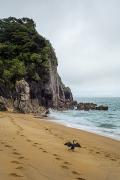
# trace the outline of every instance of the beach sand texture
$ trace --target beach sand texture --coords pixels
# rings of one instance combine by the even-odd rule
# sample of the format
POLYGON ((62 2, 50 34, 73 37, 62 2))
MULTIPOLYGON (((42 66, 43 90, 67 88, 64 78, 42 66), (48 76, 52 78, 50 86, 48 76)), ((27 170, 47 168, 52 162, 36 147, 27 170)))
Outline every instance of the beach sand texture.
POLYGON ((70 128, 51 122, 46 119, 42 119, 29 115, 13 113, 9 113, 1 112, 0 115, 0 180, 53 180, 116 180, 120 180, 120 142, 104 137, 83 131, 70 128), (75 139, 81 144, 82 148, 76 148, 75 152, 69 151, 68 150, 64 143, 75 139))

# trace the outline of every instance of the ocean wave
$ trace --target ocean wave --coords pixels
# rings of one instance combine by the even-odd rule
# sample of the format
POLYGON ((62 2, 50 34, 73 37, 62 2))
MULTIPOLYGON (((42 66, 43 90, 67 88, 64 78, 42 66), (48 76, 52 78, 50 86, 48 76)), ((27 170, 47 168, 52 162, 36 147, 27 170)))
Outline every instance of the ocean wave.
POLYGON ((99 127, 108 128, 109 129, 113 129, 117 127, 117 126, 113 124, 103 123, 98 126, 99 127))
MULTIPOLYGON (((114 139, 119 139, 120 141, 120 98, 92 98, 86 98, 85 102, 90 102, 88 101, 98 104, 106 104, 109 106, 109 110, 105 112, 97 111, 82 111, 72 110, 64 111, 60 112, 60 111, 51 110, 51 113, 49 117, 52 119, 54 119, 54 121, 65 125, 71 127, 84 130, 91 132, 109 137, 111 137, 114 139)), ((84 99, 80 100, 81 99, 77 100, 80 102, 84 102, 84 99)))

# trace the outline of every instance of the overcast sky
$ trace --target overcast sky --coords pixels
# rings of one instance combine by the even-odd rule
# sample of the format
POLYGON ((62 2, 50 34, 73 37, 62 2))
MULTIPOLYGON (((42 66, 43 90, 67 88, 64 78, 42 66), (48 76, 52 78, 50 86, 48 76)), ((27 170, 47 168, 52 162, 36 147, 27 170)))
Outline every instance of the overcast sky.
POLYGON ((101 97, 110 96, 120 96, 120 0, 0 0, 0 18, 12 16, 19 17, 29 17, 34 19, 36 23, 38 32, 44 36, 51 41, 56 52, 58 59, 59 64, 58 69, 59 73, 63 80, 66 85, 70 86, 73 92, 74 96, 103 96, 101 97))

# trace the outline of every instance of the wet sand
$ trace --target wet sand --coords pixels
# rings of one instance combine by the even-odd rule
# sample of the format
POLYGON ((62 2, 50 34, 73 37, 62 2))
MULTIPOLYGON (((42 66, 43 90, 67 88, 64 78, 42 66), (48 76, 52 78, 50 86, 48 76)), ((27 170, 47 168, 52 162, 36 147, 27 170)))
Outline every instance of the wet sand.
POLYGON ((120 141, 116 141, 105 137, 67 127, 51 122, 46 119, 42 119, 38 117, 34 117, 33 115, 29 115, 13 113, 6 113, 0 112, 0 180, 40 180, 105 180, 120 180, 120 141), (67 147, 63 145, 65 142, 73 140, 75 139, 80 143, 82 147, 75 150, 75 152, 69 151, 67 147))

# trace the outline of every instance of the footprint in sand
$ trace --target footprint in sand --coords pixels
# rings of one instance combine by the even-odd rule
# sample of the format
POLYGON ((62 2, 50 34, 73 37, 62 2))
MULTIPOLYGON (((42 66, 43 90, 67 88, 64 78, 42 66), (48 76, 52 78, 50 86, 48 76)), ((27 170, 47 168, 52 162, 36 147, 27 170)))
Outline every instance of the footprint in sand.
POLYGON ((61 158, 57 157, 54 159, 59 160, 63 160, 61 158))
POLYGON ((118 161, 116 159, 112 158, 110 159, 113 161, 118 161))
POLYGON ((14 148, 13 151, 14 151, 18 150, 14 148))
POLYGON ((107 158, 111 158, 110 159, 112 158, 111 154, 105 154, 106 159, 107 158))
POLYGON ((36 144, 32 144, 32 146, 37 147, 37 145, 36 144))
POLYGON ((108 154, 106 154, 105 157, 110 157, 110 155, 108 154))
POLYGON ((10 173, 9 175, 15 177, 24 177, 24 176, 14 173, 10 173))
POLYGON ((45 150, 43 150, 44 153, 49 153, 45 150))
POLYGON ((20 156, 20 157, 17 158, 19 159, 24 159, 24 156, 20 156))
POLYGON ((53 156, 60 156, 57 154, 53 154, 53 156))
POLYGON ((17 135, 21 134, 20 133, 20 131, 16 131, 17 135))
POLYGON ((34 143, 35 145, 39 145, 39 143, 34 143))
POLYGON ((100 154, 101 153, 97 151, 96 154, 100 154))
POLYGON ((13 146, 7 145, 4 146, 10 148, 13 146))
POLYGON ((72 174, 79 175, 81 174, 76 171, 72 171, 72 174))
POLYGON ((17 169, 23 169, 23 167, 22 166, 18 166, 18 167, 15 168, 17 169))
POLYGON ((24 134, 19 135, 23 137, 24 137, 24 134))
POLYGON ((50 130, 47 128, 45 128, 45 130, 50 130))
POLYGON ((5 142, 1 142, 1 144, 5 144, 5 142))
POLYGON ((72 164, 67 161, 65 161, 64 164, 69 165, 70 165, 72 164))
POLYGON ((93 149, 88 150, 92 153, 93 151, 93 149))
POLYGON ((28 139, 27 138, 27 142, 32 142, 32 140, 28 139))
POLYGON ((14 160, 12 161, 11 162, 11 163, 16 164, 23 164, 21 162, 14 160))
POLYGON ((54 159, 58 160, 62 160, 62 158, 57 154, 53 154, 53 156, 57 157, 54 159))
POLYGON ((13 152, 14 155, 21 155, 21 154, 17 152, 13 152))
POLYGON ((64 165, 62 165, 60 166, 64 169, 69 169, 69 167, 64 165))

